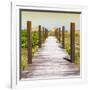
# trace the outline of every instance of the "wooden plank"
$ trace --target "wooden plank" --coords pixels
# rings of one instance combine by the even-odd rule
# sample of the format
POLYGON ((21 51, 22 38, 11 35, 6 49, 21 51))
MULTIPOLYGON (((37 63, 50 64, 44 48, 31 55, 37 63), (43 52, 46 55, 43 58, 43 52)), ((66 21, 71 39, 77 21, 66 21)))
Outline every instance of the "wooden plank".
POLYGON ((65 37, 65 28, 66 27, 62 26, 62 48, 65 48, 65 39, 64 41, 65 37))
POLYGON ((28 41, 27 39, 28 43, 28 64, 32 64, 32 42, 31 29, 31 21, 27 21, 27 29, 28 41))
POLYGON ((71 57, 71 62, 74 62, 75 60, 75 23, 71 23, 70 26, 70 42, 71 54, 70 59, 71 57))
POLYGON ((39 25, 39 32, 38 30, 39 34, 39 48, 41 48, 41 25, 39 25))

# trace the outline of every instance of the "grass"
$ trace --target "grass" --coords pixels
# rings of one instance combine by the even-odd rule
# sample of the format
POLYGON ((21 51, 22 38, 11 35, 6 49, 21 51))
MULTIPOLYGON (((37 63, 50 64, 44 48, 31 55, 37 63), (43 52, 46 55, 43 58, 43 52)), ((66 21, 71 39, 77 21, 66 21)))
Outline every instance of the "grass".
POLYGON ((75 62, 80 68, 80 32, 79 31, 75 33, 75 62))
MULTIPOLYGON (((21 51, 21 69, 24 70, 28 67, 28 52, 27 48, 22 48, 21 51)), ((37 51, 38 50, 38 46, 34 46, 36 47, 32 48, 32 56, 34 56, 34 55, 37 51)))
POLYGON ((21 51, 21 69, 23 70, 27 68, 28 64, 27 62, 28 58, 27 55, 28 57, 27 48, 22 48, 21 51))

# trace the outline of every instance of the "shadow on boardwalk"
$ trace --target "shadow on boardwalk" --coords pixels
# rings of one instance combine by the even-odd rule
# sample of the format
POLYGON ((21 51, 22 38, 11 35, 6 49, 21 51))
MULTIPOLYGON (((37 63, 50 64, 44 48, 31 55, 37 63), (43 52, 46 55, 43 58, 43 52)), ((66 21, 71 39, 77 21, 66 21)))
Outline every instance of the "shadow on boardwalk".
POLYGON ((67 53, 66 53, 64 49, 60 48, 60 44, 58 43, 56 38, 54 37, 49 36, 46 41, 42 46, 42 48, 40 48, 33 58, 32 60, 32 64, 29 65, 27 69, 27 70, 22 71, 21 75, 22 79, 28 79, 32 80, 41 79, 50 79, 59 78, 66 77, 79 76, 80 74, 80 72, 78 68, 75 64, 70 62, 65 59, 67 57, 69 57, 67 53))

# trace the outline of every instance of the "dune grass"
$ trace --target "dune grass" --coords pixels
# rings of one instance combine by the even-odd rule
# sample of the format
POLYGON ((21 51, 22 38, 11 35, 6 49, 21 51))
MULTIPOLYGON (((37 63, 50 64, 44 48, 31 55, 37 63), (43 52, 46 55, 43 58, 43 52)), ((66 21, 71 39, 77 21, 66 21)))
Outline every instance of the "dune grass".
MULTIPOLYGON (((21 69, 23 70, 27 68, 28 66, 28 49, 26 48, 21 48, 21 69)), ((34 56, 34 55, 37 51, 38 50, 38 46, 37 46, 33 48, 32 49, 32 56, 34 56)))

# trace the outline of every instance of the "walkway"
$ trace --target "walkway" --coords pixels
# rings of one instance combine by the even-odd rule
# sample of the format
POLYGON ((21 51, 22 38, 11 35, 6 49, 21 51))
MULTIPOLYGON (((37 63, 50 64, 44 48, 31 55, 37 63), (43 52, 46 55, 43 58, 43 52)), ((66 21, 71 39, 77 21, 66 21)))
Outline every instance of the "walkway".
POLYGON ((67 53, 66 54, 65 50, 60 47, 60 45, 55 37, 53 37, 49 36, 46 41, 42 46, 42 48, 40 48, 33 58, 33 60, 32 58, 33 63, 29 65, 27 70, 23 71, 22 72, 21 77, 26 80, 27 79, 31 80, 42 79, 54 79, 59 78, 72 77, 79 76, 80 73, 79 70, 76 65, 64 59, 67 57, 69 57, 67 53))

